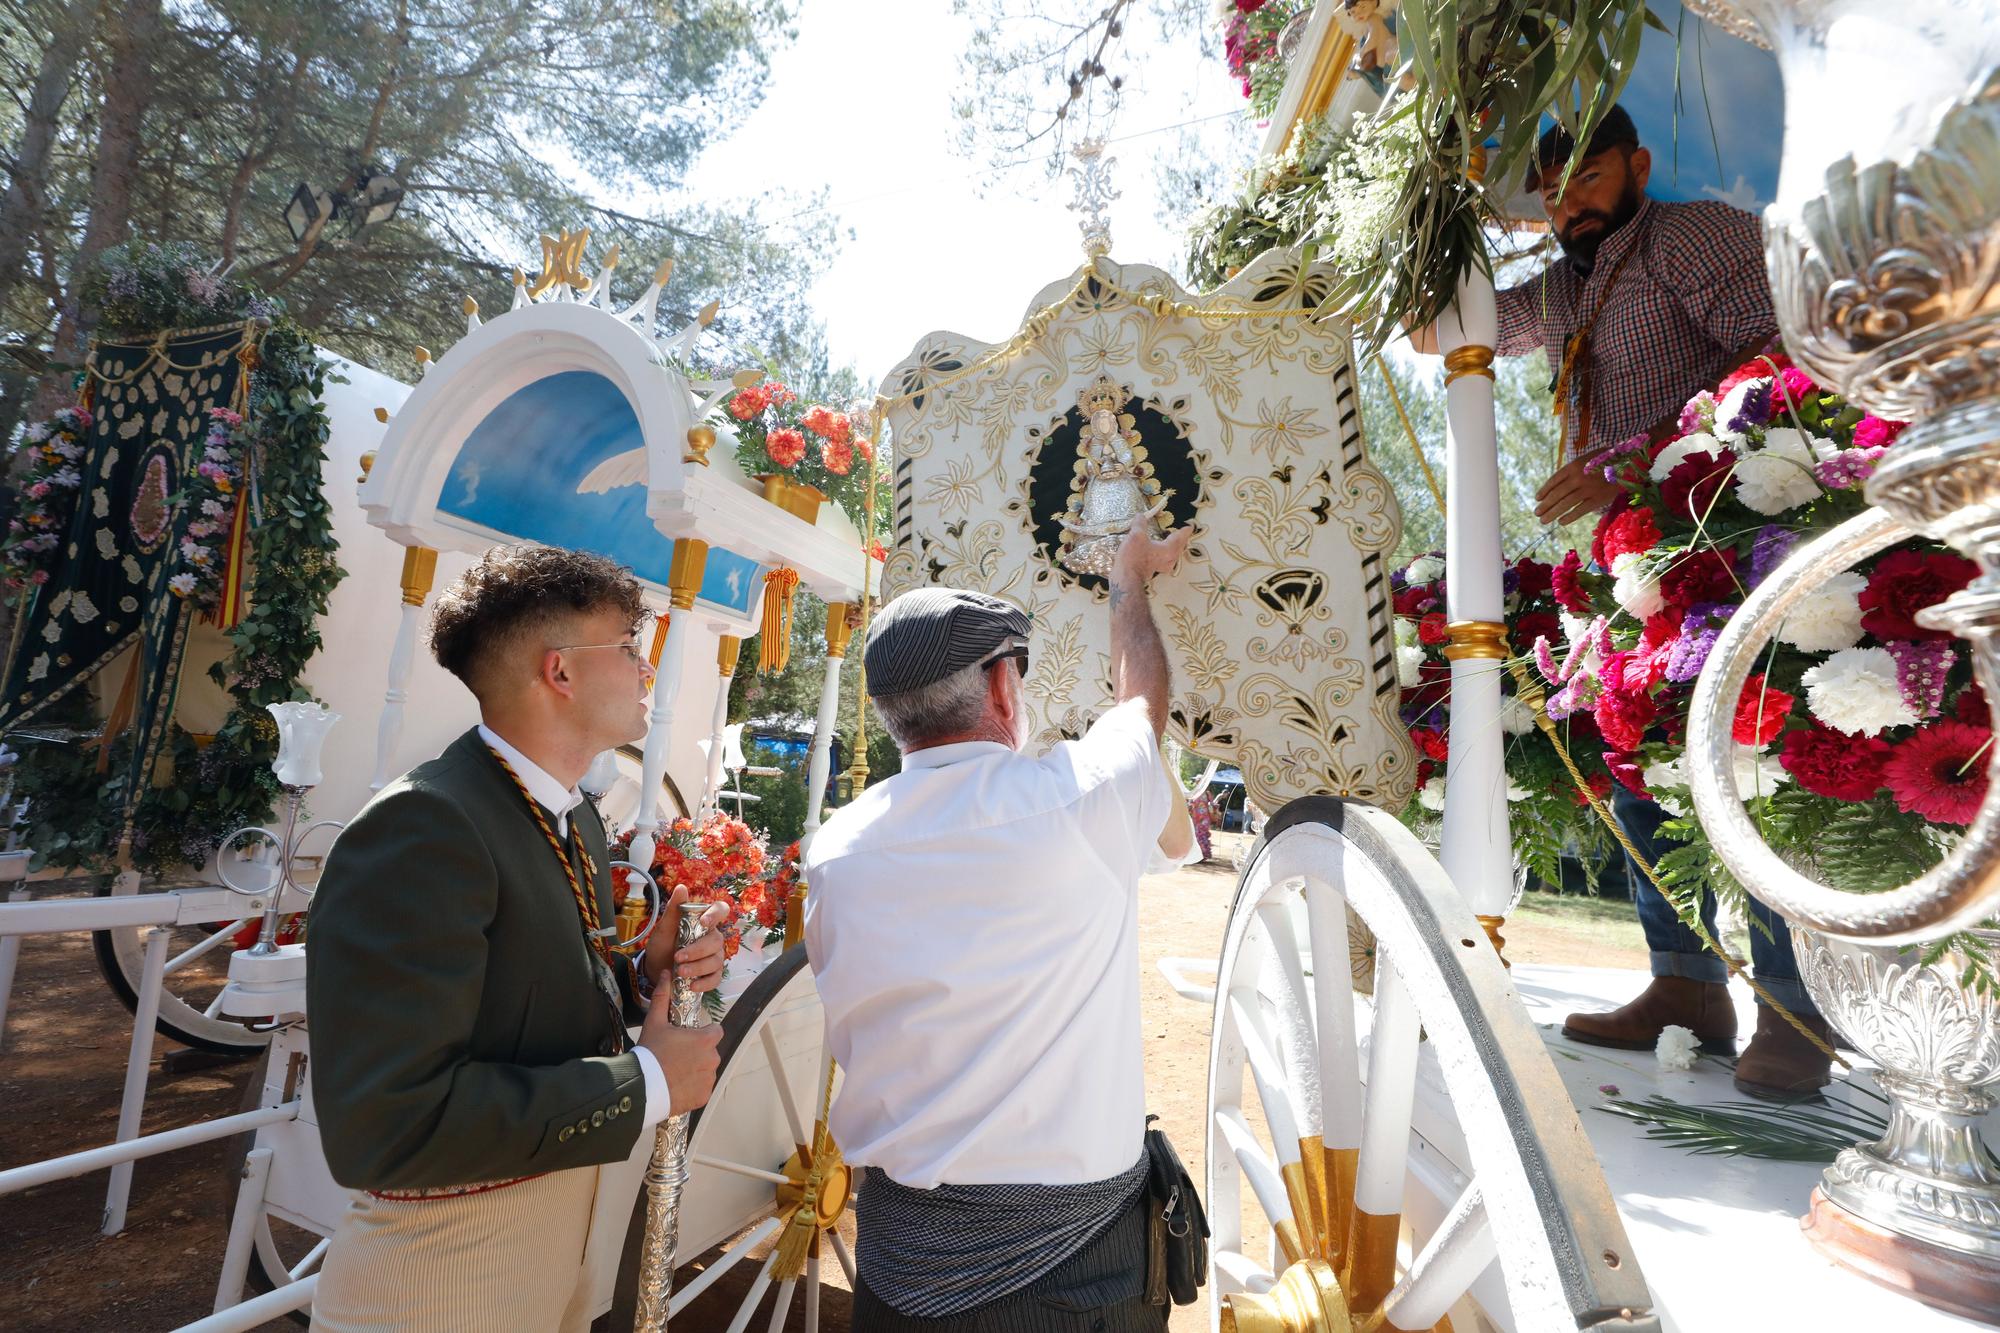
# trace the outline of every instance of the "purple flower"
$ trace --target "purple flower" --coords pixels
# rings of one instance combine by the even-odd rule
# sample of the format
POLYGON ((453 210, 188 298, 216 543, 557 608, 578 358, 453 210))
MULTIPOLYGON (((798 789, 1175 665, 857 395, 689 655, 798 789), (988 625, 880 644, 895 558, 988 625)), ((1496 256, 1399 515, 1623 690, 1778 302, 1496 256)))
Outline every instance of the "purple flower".
POLYGON ((1730 421, 1722 423, 1725 430, 1735 433, 1743 433, 1766 424, 1770 421, 1772 393, 1771 380, 1766 379, 1753 382, 1747 387, 1736 415, 1730 421))
POLYGON ((1828 490, 1844 490, 1859 486, 1872 476, 1880 459, 1887 449, 1879 446, 1843 450, 1817 465, 1814 470, 1816 479, 1828 490))
POLYGON ((1671 648, 1665 674, 1666 680, 1673 683, 1684 683, 1694 680, 1699 674, 1718 638, 1722 626, 1733 613, 1735 606, 1724 603, 1699 603, 1689 608, 1683 620, 1679 637, 1671 648))
POLYGON ((1941 710, 1947 676, 1956 659, 1956 649, 1950 640, 1896 641, 1884 645, 1896 663, 1897 680, 1904 702, 1922 719, 1933 717, 1941 710))
POLYGON ((1598 1086, 1598 1090, 1601 1094, 1614 1097, 1620 1095, 1620 1090, 1618 1086, 1614 1084, 1607 1083, 1598 1086))
POLYGON ((1553 657, 1549 641, 1546 635, 1538 635, 1533 646, 1533 654, 1537 668, 1548 682, 1553 685, 1561 684, 1562 680, 1553 657))
POLYGON ((1750 555, 1749 582, 1752 586, 1759 583, 1787 557, 1799 541, 1799 533, 1779 525, 1765 525, 1754 537, 1750 555))

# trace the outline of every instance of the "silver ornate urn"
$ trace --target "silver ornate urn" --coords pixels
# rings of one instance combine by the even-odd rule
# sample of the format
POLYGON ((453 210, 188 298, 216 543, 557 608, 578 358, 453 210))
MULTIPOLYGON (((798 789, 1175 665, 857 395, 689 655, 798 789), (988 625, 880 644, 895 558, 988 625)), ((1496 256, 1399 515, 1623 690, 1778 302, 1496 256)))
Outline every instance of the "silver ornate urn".
POLYGON ((1842 1155, 1816 1194, 1808 1231, 1835 1258, 1892 1285, 1957 1292, 1955 1307, 1992 1320, 2000 1310, 2000 1169, 1973 1129, 2000 1074, 2000 1007, 1894 948, 1977 926, 2000 911, 2000 805, 1992 798, 1946 860, 1913 883, 1880 895, 1836 893, 1770 852, 1737 800, 1729 759, 1729 711, 1758 651, 1789 609, 1832 573, 1917 531, 1951 544, 1983 565, 1975 583, 1919 619, 1967 638, 1989 699, 2000 697, 2000 295, 2000 23, 1981 0, 1685 0, 1687 8, 1773 51, 1784 80, 1786 123, 1778 193, 1763 220, 1774 303, 1789 353, 1818 379, 1878 416, 1912 422, 1882 461, 1866 492, 1877 508, 1799 551, 1751 594, 1716 644, 1692 701, 1689 735, 1694 802, 1718 856, 1741 882, 1795 926, 1803 978, 1827 1017, 1880 1062, 1895 1111, 1885 1139, 1842 1155))
MULTIPOLYGON (((1911 1268, 1907 1245, 1869 1244, 1873 1236, 1913 1238, 1928 1249, 1927 1281, 1908 1284, 1913 1295, 1957 1313, 1988 1320, 2000 1317, 1979 1274, 1984 1262, 2000 1262, 2000 1162, 1981 1138, 1979 1124, 2000 1102, 2000 1000, 1967 991, 1948 962, 1923 965, 1920 949, 1856 944, 1795 927, 1792 933, 1801 979, 1823 1016, 1878 1066, 1877 1080, 1891 1101, 1891 1120, 1881 1140, 1844 1150, 1824 1174, 1805 1225, 1814 1240, 1850 1266, 1891 1282, 1911 1268)), ((1988 943, 2000 943, 2000 933, 1986 932, 1988 943)))

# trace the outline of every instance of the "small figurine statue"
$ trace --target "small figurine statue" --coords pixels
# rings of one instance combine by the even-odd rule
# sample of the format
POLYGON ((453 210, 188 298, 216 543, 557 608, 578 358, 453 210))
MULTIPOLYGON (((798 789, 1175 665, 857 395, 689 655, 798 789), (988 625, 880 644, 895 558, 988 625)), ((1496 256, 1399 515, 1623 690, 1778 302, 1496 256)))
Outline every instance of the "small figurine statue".
POLYGON ((1079 393, 1079 402, 1088 422, 1078 444, 1077 474, 1066 512, 1058 518, 1063 530, 1062 565, 1074 573, 1104 575, 1111 569, 1120 541, 1136 522, 1155 524, 1156 536, 1167 525, 1154 523, 1164 512, 1171 493, 1163 493, 1148 464, 1132 414, 1117 412, 1126 394, 1105 376, 1079 393))

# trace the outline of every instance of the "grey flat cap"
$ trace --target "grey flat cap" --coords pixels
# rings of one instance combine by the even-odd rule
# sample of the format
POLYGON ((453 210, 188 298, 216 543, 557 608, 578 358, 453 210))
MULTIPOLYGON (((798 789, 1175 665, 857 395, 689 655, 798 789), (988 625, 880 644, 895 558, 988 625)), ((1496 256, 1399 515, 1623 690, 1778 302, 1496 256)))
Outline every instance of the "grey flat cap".
POLYGON ((1030 627, 1029 615, 1010 603, 981 593, 942 587, 927 587, 909 590, 893 599, 872 622, 864 655, 870 696, 893 695, 926 686, 987 659, 1012 642, 1027 640, 1030 627))

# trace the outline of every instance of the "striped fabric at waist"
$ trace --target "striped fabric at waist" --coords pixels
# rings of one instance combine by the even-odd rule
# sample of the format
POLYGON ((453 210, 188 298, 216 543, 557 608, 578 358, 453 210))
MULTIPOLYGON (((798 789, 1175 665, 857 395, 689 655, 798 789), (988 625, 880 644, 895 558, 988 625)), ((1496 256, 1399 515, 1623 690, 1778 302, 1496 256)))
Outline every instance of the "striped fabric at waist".
POLYGON ((365 1191, 370 1197, 387 1201, 410 1202, 465 1197, 507 1188, 540 1178, 547 1173, 536 1174, 497 1181, 411 1190, 365 1191))
POLYGON ((958 1314, 1022 1290, 1089 1244, 1129 1206, 1147 1182, 1147 1160, 1143 1152, 1131 1168, 1111 1178, 1078 1184, 943 1185, 927 1191, 902 1185, 875 1167, 866 1167, 856 1202, 859 1273, 870 1290, 900 1313, 924 1318, 958 1314))

